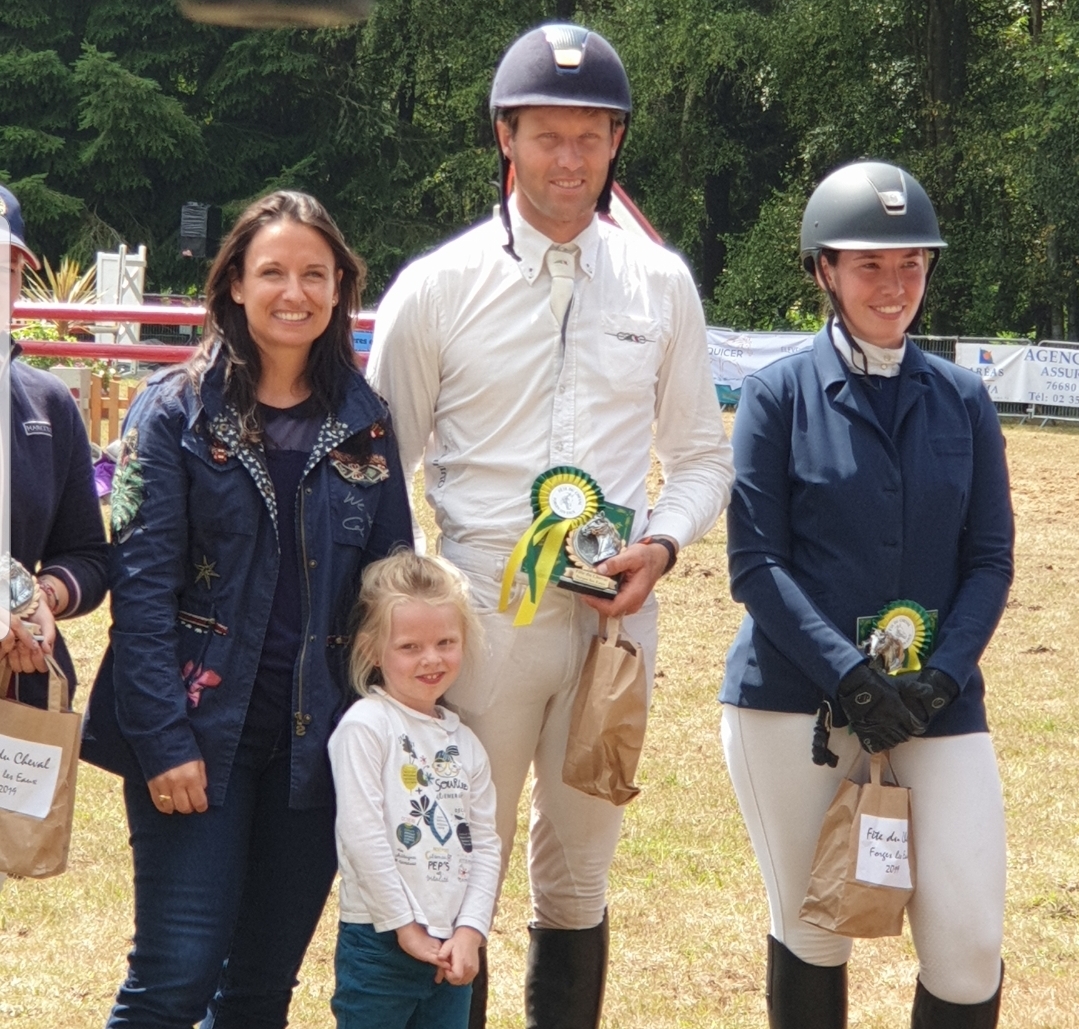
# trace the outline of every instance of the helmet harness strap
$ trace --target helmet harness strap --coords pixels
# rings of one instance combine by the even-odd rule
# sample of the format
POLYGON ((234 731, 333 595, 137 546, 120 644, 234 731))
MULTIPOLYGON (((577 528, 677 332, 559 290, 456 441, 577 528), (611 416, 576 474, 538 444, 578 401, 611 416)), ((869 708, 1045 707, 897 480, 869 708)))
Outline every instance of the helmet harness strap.
POLYGON ((516 252, 514 246, 514 237, 508 203, 508 196, 512 192, 513 174, 512 164, 502 152, 500 147, 499 158, 501 167, 499 185, 499 201, 500 217, 506 233, 507 241, 503 246, 504 251, 515 261, 520 262, 521 258, 516 252))
POLYGON ((822 265, 823 254, 818 251, 814 256, 814 265, 817 275, 818 282, 822 285, 829 299, 832 310, 831 321, 839 326, 850 345, 852 352, 852 359, 855 354, 860 356, 862 364, 862 374, 868 376, 868 359, 860 344, 848 328, 843 317, 842 307, 825 274, 822 265))

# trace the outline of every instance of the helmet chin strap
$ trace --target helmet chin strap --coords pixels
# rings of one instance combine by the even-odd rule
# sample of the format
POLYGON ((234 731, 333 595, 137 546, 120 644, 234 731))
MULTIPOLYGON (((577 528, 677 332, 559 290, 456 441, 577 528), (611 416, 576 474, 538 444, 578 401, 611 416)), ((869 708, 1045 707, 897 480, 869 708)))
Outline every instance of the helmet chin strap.
POLYGON ((500 217, 507 236, 507 242, 502 246, 506 253, 515 261, 520 262, 521 258, 515 251, 513 231, 508 204, 508 198, 512 191, 513 175, 513 169, 508 158, 500 152, 499 157, 500 162, 499 201, 500 217))
POLYGON ((818 252, 814 258, 814 265, 816 270, 818 282, 822 285, 829 299, 832 310, 831 320, 838 325, 844 334, 852 350, 852 355, 859 355, 863 366, 861 374, 868 375, 868 358, 858 342, 845 323, 840 302, 832 288, 822 266, 822 254, 818 252))

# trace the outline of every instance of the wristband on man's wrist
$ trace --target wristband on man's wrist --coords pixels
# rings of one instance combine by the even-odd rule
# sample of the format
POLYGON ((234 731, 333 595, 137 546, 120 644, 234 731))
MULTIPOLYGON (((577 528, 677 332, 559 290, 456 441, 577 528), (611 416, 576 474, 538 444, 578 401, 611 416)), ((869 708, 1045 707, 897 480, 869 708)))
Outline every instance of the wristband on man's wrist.
POLYGON ((670 572, 676 564, 678 551, 675 541, 668 537, 664 536, 652 536, 650 535, 642 538, 639 542, 645 545, 656 544, 663 546, 666 550, 668 554, 668 559, 663 573, 664 575, 670 572))

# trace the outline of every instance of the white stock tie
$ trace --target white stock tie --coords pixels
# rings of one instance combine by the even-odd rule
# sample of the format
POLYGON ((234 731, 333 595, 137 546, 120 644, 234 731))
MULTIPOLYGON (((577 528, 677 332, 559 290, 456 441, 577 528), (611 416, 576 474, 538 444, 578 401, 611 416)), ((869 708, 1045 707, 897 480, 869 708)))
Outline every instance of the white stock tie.
POLYGON ((573 296, 575 268, 575 256, 578 248, 572 245, 566 248, 551 246, 546 255, 546 263, 551 276, 550 308, 560 329, 564 329, 565 318, 573 296))

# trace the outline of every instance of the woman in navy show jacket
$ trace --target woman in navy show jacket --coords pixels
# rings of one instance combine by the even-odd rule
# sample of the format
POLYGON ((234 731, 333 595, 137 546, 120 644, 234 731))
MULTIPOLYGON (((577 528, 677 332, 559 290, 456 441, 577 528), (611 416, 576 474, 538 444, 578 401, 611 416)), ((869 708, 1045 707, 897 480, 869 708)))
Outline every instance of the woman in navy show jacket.
MULTIPOLYGON (((12 308, 21 291, 24 267, 40 270, 39 260, 25 241, 26 229, 19 200, 0 184, 0 274, 9 276, 8 304, 0 331, 0 364, 5 362, 9 395, 11 498, 2 498, 10 507, 10 556, 35 579, 39 602, 21 618, 0 620, 0 680, 7 670, 14 674, 0 694, 44 709, 48 702, 47 654, 52 656, 68 679, 69 700, 75 695, 76 679, 73 662, 55 623, 93 611, 104 599, 107 586, 107 547, 96 488, 89 439, 71 393, 56 376, 18 360, 19 346, 11 343, 8 327, 12 308)), ((6 574, 1 586, 8 587, 6 574)))
POLYGON ((334 797, 325 743, 350 698, 346 675, 350 616, 365 565, 412 541, 408 497, 386 408, 353 365, 350 312, 358 308, 365 271, 322 206, 304 193, 276 192, 249 206, 233 227, 209 273, 204 346, 185 367, 156 374, 131 406, 112 496, 111 641, 91 695, 82 756, 123 777, 135 872, 135 934, 127 977, 118 994, 108 1026, 175 1027, 282 1029, 300 965, 335 874, 334 797))
POLYGON ((846 1024, 848 939, 799 919, 824 814, 843 778, 865 779, 868 754, 886 750, 899 784, 911 788, 915 892, 907 911, 920 965, 911 1022, 914 1029, 990 1028, 998 1024, 1005 869, 1004 817, 999 776, 987 725, 979 660, 1003 611, 1012 578, 1013 523, 1003 439, 994 407, 978 376, 919 349, 905 333, 920 315, 928 276, 943 246, 932 204, 913 176, 890 164, 863 161, 838 169, 820 184, 807 205, 802 228, 803 263, 828 295, 834 313, 808 350, 780 359, 744 381, 733 433, 736 479, 727 521, 732 594, 748 612, 729 652, 723 688, 723 743, 730 773, 765 882, 771 911, 766 998, 771 1029, 842 1029, 846 1024), (892 646, 879 657, 867 637, 874 626, 892 646))

